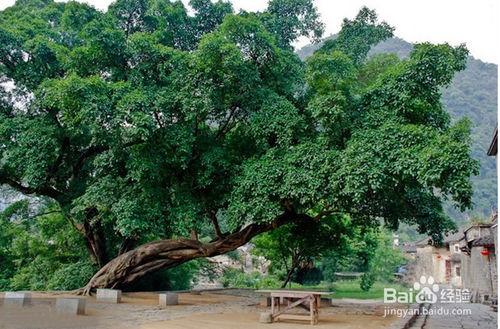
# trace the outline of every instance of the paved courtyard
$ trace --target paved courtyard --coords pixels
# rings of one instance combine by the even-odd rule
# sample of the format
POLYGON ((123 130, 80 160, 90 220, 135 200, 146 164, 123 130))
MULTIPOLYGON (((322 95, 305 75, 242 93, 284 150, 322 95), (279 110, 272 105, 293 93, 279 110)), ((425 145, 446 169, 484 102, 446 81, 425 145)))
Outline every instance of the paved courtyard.
POLYGON ((426 319, 422 327, 424 329, 496 329, 498 321, 498 313, 492 311, 491 307, 486 305, 474 303, 458 304, 446 304, 438 303, 433 305, 429 310, 429 314, 426 319))

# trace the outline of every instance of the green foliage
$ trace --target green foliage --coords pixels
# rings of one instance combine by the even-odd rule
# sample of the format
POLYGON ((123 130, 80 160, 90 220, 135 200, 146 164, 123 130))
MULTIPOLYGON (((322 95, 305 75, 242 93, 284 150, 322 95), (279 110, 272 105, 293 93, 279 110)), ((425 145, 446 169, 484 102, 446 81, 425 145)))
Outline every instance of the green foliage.
POLYGON ((372 254, 369 258, 367 269, 362 278, 362 285, 369 287, 371 282, 377 281, 382 282, 394 282, 394 273, 396 273, 398 267, 406 263, 406 261, 400 249, 393 246, 392 234, 387 231, 383 230, 376 235, 377 242, 372 254))
POLYGON ((335 273, 340 272, 364 272, 368 271, 370 262, 374 256, 374 252, 377 248, 378 242, 378 233, 376 229, 369 229, 357 227, 353 227, 349 237, 344 236, 345 241, 342 248, 331 250, 323 255, 318 264, 322 271, 324 280, 328 282, 333 282, 337 280, 335 273))
POLYGON ((384 297, 384 288, 392 288, 399 292, 403 292, 408 293, 408 288, 402 286, 398 284, 383 282, 374 282, 371 287, 368 291, 363 290, 360 286, 361 280, 350 280, 346 281, 338 281, 333 283, 330 288, 334 293, 330 296, 335 299, 339 298, 368 299, 380 299, 384 297))
POLYGON ((272 275, 268 275, 264 276, 258 272, 246 273, 238 269, 228 268, 223 273, 222 277, 220 278, 222 283, 224 287, 237 288, 265 289, 268 288, 277 288, 281 286, 281 282, 276 276, 272 275))
MULTIPOLYGON (((254 253, 265 258, 271 262, 270 273, 278 277, 286 283, 290 280, 301 283, 312 281, 316 282, 321 280, 325 273, 323 268, 323 274, 317 269, 309 269, 310 265, 328 259, 339 260, 355 248, 360 248, 356 256, 362 260, 364 256, 361 245, 366 245, 367 241, 360 241, 369 236, 361 233, 361 228, 356 226, 348 216, 330 216, 320 221, 308 220, 280 227, 268 233, 260 235, 252 240, 255 246, 254 253)), ((331 279, 333 273, 327 271, 326 275, 331 279)))
POLYGON ((268 29, 278 36, 278 44, 284 46, 288 46, 300 36, 309 37, 314 41, 320 40, 324 30, 324 24, 319 21, 319 14, 311 1, 305 0, 271 0, 268 5, 267 13, 264 14, 264 24, 268 29))
POLYGON ((167 291, 186 290, 191 289, 194 283, 195 285, 198 275, 201 275, 211 277, 212 275, 209 264, 203 260, 194 260, 169 269, 165 269, 146 275, 136 282, 126 287, 126 290, 131 291, 148 291, 169 290, 167 291))
POLYGON ((336 281, 335 272, 363 272, 361 279, 358 283, 363 291, 369 291, 375 282, 390 283, 394 281, 394 274, 400 266, 407 262, 399 248, 393 248, 392 234, 387 230, 383 229, 381 230, 373 230, 360 234, 359 232, 347 243, 345 248, 335 252, 326 253, 320 261, 319 265, 323 273, 324 279, 330 282, 336 281))
MULTIPOLYGON (((452 122, 465 117, 469 118, 471 122, 471 155, 480 162, 480 172, 478 176, 473 176, 471 180, 473 188, 473 207, 470 211, 460 212, 449 202, 445 202, 445 212, 459 224, 464 223, 471 215, 490 216, 497 203, 497 191, 496 186, 497 179, 495 161, 492 157, 487 156, 486 152, 491 140, 497 119, 497 65, 486 63, 468 56, 466 67, 463 71, 457 72, 450 84, 444 90, 441 98, 444 107, 450 115, 452 122)), ((366 87, 377 80, 380 75, 402 59, 407 58, 413 49, 413 45, 398 38, 392 38, 373 46, 369 53, 369 58, 365 65, 360 70, 360 81, 368 80, 366 87)), ((306 46, 298 51, 299 56, 304 59, 310 57, 315 49, 319 48, 322 44, 315 44, 306 46)), ((411 229, 405 231, 411 235, 410 240, 418 240, 417 232, 411 229)), ((335 38, 335 35, 328 38, 335 38)))
POLYGON ((369 291, 372 287, 375 281, 375 275, 371 272, 366 272, 362 275, 360 283, 360 288, 364 291, 369 291))
POLYGON ((83 239, 75 229, 64 217, 55 205, 40 209, 41 213, 37 215, 31 214, 26 200, 13 204, 0 214, 0 259, 2 264, 0 274, 1 289, 28 290, 72 290, 83 286, 92 276, 96 269, 90 262, 86 253, 83 239))
POLYGON ((51 276, 47 284, 46 289, 51 290, 72 290, 80 288, 85 285, 88 281, 93 275, 95 271, 95 266, 87 260, 83 260, 68 265, 64 265, 57 269, 51 276))
MULTIPOLYGON (((205 0, 191 1, 192 16, 181 2, 117 0, 105 14, 83 4, 31 1, 19 2, 0 13, 0 76, 15 86, 2 99, 0 115, 0 181, 23 193, 48 197, 62 211, 60 229, 79 237, 68 222, 103 237, 105 260, 116 256, 124 242, 142 243, 156 239, 185 237, 192 232, 206 233, 207 241, 214 237, 213 230, 206 230, 215 217, 228 234, 253 223, 273 223, 281 214, 292 214, 289 235, 300 244, 315 234, 320 238, 307 256, 320 254, 327 240, 334 247, 343 246, 342 233, 349 226, 368 231, 383 222, 395 230, 400 222, 417 226, 420 232, 438 236, 453 226, 441 205, 448 199, 460 210, 471 206, 472 189, 469 176, 477 173, 477 162, 471 159, 469 128, 467 121, 451 122, 440 101, 441 90, 448 85, 456 72, 464 68, 468 51, 462 46, 420 44, 405 60, 381 59, 382 66, 367 59, 369 48, 392 35, 392 26, 377 21, 376 13, 364 7, 353 20, 345 20, 337 39, 327 43, 304 64, 292 50, 291 43, 300 36, 320 37, 323 29, 311 0, 272 0, 264 13, 234 13, 228 3, 205 0)), ((57 260, 36 259, 36 255, 62 252, 63 242, 48 247, 42 238, 31 241, 27 232, 34 226, 30 224, 12 243, 14 262, 32 261, 37 269, 57 260), (24 250, 16 246, 29 240, 33 247, 24 250)), ((72 253, 56 264, 83 260, 72 253)), ((20 276, 19 285, 32 285, 20 276)))
POLYGON ((371 47, 388 38, 392 37, 394 28, 384 22, 380 23, 377 22, 377 14, 373 11, 364 6, 353 20, 344 19, 341 30, 336 38, 325 42, 320 51, 327 53, 334 50, 338 50, 349 56, 354 63, 361 64, 365 59, 371 47))
POLYGON ((210 270, 207 263, 203 260, 197 260, 180 265, 177 267, 165 270, 165 276, 168 286, 168 290, 183 290, 190 289, 193 283, 196 283, 196 277, 200 272, 202 275, 209 276, 206 272, 210 270))

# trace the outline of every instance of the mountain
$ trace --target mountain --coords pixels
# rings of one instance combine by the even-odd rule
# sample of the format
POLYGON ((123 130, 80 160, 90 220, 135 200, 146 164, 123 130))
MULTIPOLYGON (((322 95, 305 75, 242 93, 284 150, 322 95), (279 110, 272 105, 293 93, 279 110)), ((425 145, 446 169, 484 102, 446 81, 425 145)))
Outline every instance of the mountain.
MULTIPOLYGON (((458 224, 462 224, 471 217, 489 217, 497 207, 497 182, 496 163, 494 158, 487 156, 486 152, 491 142, 497 122, 498 69, 496 64, 487 63, 469 56, 466 69, 456 74, 450 86, 443 90, 442 102, 454 121, 467 116, 472 121, 472 156, 480 162, 480 174, 472 178, 474 189, 473 203, 475 207, 470 211, 461 214, 449 204, 445 204, 446 211, 458 224)), ((391 38, 373 47, 369 55, 381 53, 394 53, 401 58, 407 57, 413 48, 412 44, 398 38, 391 38)), ((322 45, 320 43, 305 46, 296 52, 304 60, 322 45)), ((331 35, 328 39, 336 37, 331 35)))

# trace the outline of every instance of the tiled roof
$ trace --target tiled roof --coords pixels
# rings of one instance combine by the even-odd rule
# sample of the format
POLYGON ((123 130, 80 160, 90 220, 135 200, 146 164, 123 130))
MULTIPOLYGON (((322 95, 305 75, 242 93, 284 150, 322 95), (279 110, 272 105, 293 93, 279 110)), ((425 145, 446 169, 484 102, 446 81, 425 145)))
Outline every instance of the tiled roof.
POLYGON ((408 244, 406 245, 402 245, 401 248, 403 252, 410 253, 415 253, 416 251, 416 245, 414 244, 408 244))
POLYGON ((444 237, 444 240, 443 240, 445 243, 456 242, 461 240, 464 239, 464 231, 461 229, 457 232, 444 237))
POLYGON ((494 245, 494 239, 492 235, 488 235, 479 238, 472 241, 472 246, 483 246, 494 245))

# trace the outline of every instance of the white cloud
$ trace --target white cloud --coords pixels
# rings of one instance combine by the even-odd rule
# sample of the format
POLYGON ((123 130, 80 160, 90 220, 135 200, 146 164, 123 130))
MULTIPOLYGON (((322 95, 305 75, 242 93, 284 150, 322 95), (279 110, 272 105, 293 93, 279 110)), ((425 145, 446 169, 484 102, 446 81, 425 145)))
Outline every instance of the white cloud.
MULTIPOLYGON (((500 42, 500 2, 496 0, 415 0, 411 1, 393 0, 346 0, 342 1, 322 0, 315 0, 323 21, 326 25, 326 35, 339 31, 343 17, 352 18, 361 7, 365 5, 376 10, 381 18, 396 27, 396 35, 410 42, 418 42, 429 41, 435 43, 448 42, 454 45, 466 43, 472 55, 485 61, 499 63, 500 42)), ((231 0, 236 10, 243 9, 249 11, 264 10, 267 4, 267 0, 231 0)), ((102 10, 106 9, 111 0, 82 0, 102 10)), ((13 4, 15 0, 0 0, 0 10, 13 4)), ((303 45, 308 41, 301 40, 298 44, 303 45)), ((182 0, 185 4, 190 0, 182 0)))

